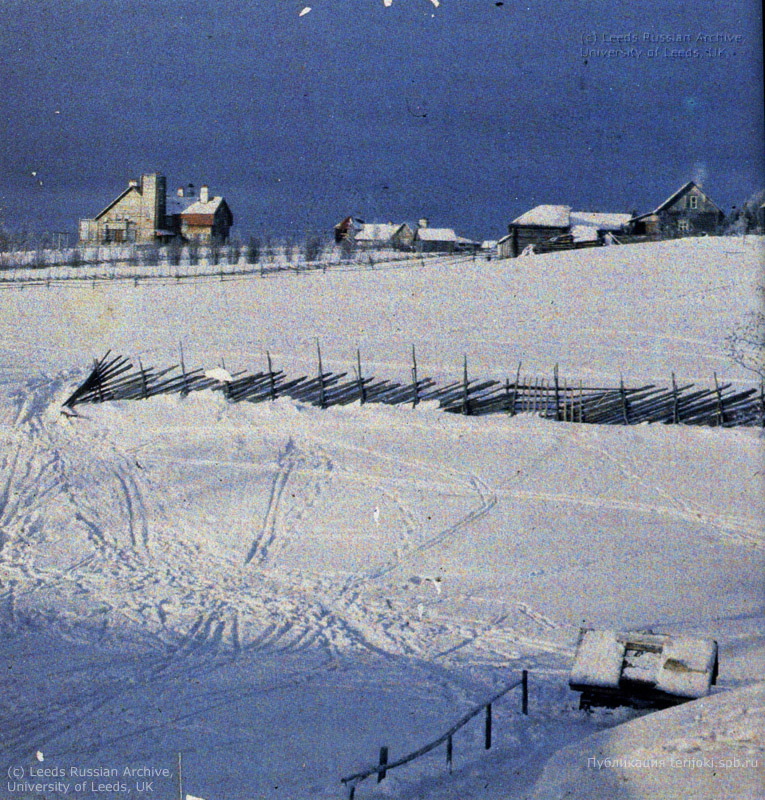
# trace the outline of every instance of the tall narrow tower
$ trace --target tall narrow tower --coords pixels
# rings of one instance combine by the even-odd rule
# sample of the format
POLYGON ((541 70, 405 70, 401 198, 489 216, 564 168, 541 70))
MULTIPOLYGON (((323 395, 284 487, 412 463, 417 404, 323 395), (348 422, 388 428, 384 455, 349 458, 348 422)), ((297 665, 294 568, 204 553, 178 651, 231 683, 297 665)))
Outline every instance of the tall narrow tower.
POLYGON ((166 180, 164 176, 157 174, 147 174, 142 176, 141 183, 142 200, 141 205, 141 219, 139 224, 138 237, 139 241, 148 242, 154 241, 156 230, 165 228, 166 193, 166 180))

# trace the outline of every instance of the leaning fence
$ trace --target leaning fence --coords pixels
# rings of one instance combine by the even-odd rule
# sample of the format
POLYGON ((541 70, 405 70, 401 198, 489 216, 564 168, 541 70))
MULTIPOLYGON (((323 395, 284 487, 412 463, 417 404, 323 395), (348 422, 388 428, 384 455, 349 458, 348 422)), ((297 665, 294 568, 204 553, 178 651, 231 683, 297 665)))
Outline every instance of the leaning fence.
POLYGON ((532 413, 557 421, 588 424, 623 425, 658 423, 720 427, 765 426, 765 386, 743 388, 719 380, 715 373, 710 386, 679 382, 673 373, 667 386, 651 384, 629 387, 621 380, 619 386, 592 386, 560 377, 556 366, 551 378, 522 376, 520 363, 512 380, 472 379, 465 358, 461 379, 440 386, 433 378, 419 376, 416 354, 412 347, 411 383, 402 383, 364 375, 359 351, 353 373, 325 371, 321 351, 317 342, 317 375, 289 378, 283 370, 275 370, 267 353, 267 371, 227 373, 187 367, 181 347, 179 363, 167 368, 145 367, 139 358, 137 367, 129 358, 109 353, 95 361, 88 376, 63 403, 72 410, 78 404, 146 398, 161 394, 182 394, 208 389, 222 392, 228 401, 258 403, 284 397, 323 408, 354 403, 411 404, 433 401, 445 412, 477 416, 499 413, 510 415, 532 413))
POLYGON ((484 729, 484 746, 487 751, 492 747, 492 705, 513 690, 521 686, 521 710, 524 715, 528 715, 528 671, 523 669, 521 679, 505 687, 489 699, 475 707, 454 724, 441 736, 407 755, 392 762, 389 761, 389 750, 387 746, 380 748, 378 764, 342 778, 341 782, 347 787, 349 800, 354 800, 356 788, 361 782, 373 775, 377 775, 377 783, 381 782, 391 770, 405 765, 423 756, 444 744, 446 745, 446 764, 451 774, 453 764, 454 747, 453 738, 458 731, 482 712, 485 712, 484 729))

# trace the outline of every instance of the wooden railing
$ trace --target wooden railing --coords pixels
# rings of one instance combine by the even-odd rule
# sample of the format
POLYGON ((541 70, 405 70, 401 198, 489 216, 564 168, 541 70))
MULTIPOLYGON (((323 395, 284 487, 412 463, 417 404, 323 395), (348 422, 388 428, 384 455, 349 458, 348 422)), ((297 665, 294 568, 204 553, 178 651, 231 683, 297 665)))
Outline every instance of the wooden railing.
POLYGON ((475 707, 461 718, 439 737, 396 761, 389 762, 389 747, 381 747, 378 764, 342 778, 341 782, 347 786, 349 800, 354 800, 356 788, 361 782, 373 775, 377 775, 377 783, 381 782, 390 770, 403 766, 423 756, 444 744, 446 745, 446 763, 450 773, 452 768, 454 750, 453 745, 454 734, 482 712, 485 712, 484 733, 484 746, 487 750, 491 748, 492 740, 492 705, 512 690, 521 687, 521 710, 524 715, 528 715, 528 671, 523 669, 521 678, 503 689, 486 701, 475 707))

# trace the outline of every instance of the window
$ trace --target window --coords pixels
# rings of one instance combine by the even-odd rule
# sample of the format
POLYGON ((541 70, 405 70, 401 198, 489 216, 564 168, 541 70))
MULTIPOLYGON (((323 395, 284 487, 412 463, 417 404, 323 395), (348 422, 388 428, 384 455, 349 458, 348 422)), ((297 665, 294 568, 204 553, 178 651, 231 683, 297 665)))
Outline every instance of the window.
POLYGON ((688 208, 695 211, 698 207, 698 196, 690 195, 688 198, 688 208))
POLYGON ((690 225, 689 221, 685 219, 678 220, 678 231, 682 233, 686 233, 690 231, 690 225))

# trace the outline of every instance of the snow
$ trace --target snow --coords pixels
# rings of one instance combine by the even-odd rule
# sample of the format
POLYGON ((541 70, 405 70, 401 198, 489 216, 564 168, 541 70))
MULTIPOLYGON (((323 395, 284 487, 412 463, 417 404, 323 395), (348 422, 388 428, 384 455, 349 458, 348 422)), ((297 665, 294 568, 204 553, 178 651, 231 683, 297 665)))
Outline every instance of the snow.
POLYGON ((760 684, 708 697, 632 721, 561 750, 550 760, 533 794, 533 800, 613 800, 617 798, 661 798, 665 800, 686 800, 690 798, 722 800, 756 800, 763 796, 763 759, 765 755, 765 684, 760 684))
POLYGON ((523 226, 555 227, 568 228, 570 224, 570 206, 542 204, 535 207, 513 220, 512 225, 523 226))
POLYGON ((716 649, 713 642, 704 642, 685 637, 674 637, 664 645, 662 652, 662 664, 657 675, 656 684, 658 689, 677 696, 694 698, 701 697, 709 692, 716 649))
POLYGON ((572 225, 571 234, 575 242, 593 241, 597 241, 599 237, 598 234, 598 228, 585 224, 572 225))
MULTIPOLYGON (((457 242, 458 238, 454 230, 449 228, 445 228, 419 227, 416 233, 417 239, 424 241, 447 242, 457 242)), ((468 242, 471 240, 464 240, 468 242)))
MULTIPOLYGON (((667 379, 671 371, 702 382, 715 370, 722 379, 751 382, 726 356, 724 337, 756 298, 763 240, 751 237, 683 241, 566 252, 520 262, 449 257, 422 265, 215 280, 79 283, 35 287, 5 286, 0 295, 0 655, 5 668, 0 710, 1 769, 36 764, 39 750, 49 765, 173 768, 183 752, 184 792, 211 800, 343 797, 340 777, 376 763, 380 746, 389 746, 391 760, 436 738, 472 707, 530 670, 530 715, 520 715, 517 692, 494 705, 494 748, 484 752, 480 721, 456 735, 454 773, 448 775, 442 750, 359 787, 356 798, 527 799, 551 756, 541 786, 563 785, 574 774, 585 797, 617 797, 610 771, 580 775, 558 751, 609 729, 623 751, 681 753, 696 745, 721 754, 761 752, 762 700, 749 689, 765 669, 761 578, 765 562, 761 430, 669 426, 601 427, 546 421, 529 414, 475 418, 446 414, 433 407, 343 406, 320 410, 283 398, 259 405, 227 403, 219 390, 76 407, 77 418, 60 414, 61 402, 105 350, 141 357, 144 366, 177 364, 182 341, 186 368, 262 370, 266 352, 289 374, 315 374, 317 337, 326 369, 352 371, 359 346, 365 374, 406 381, 415 344, 420 375, 456 379, 466 352, 471 374, 489 377, 537 370, 591 381, 667 379), (580 627, 652 631, 719 641, 719 690, 700 709, 637 718, 636 711, 581 713, 567 683, 580 627), (618 731, 642 724, 637 745, 618 731)), ((715 783, 706 771, 678 767, 671 775, 629 777, 633 797, 658 797, 660 780, 715 783)), ((158 779, 151 799, 179 795, 174 777, 158 779)), ((749 770, 740 797, 755 797, 749 770)))
POLYGON ((183 216, 198 215, 213 215, 224 200, 221 196, 215 196, 207 201, 197 200, 189 205, 181 212, 183 216))
POLYGON ((604 630, 586 630, 583 634, 575 655, 570 677, 570 684, 607 688, 617 688, 621 677, 622 665, 625 648, 624 644, 618 640, 615 632, 604 630))
POLYGON ((581 225, 591 227, 603 231, 609 230, 614 231, 622 230, 629 223, 632 218, 632 214, 595 212, 588 212, 572 211, 570 217, 572 226, 576 226, 581 225))
POLYGON ((386 224, 364 223, 354 235, 354 240, 358 242, 389 242, 402 227, 402 224, 384 223, 386 224))

